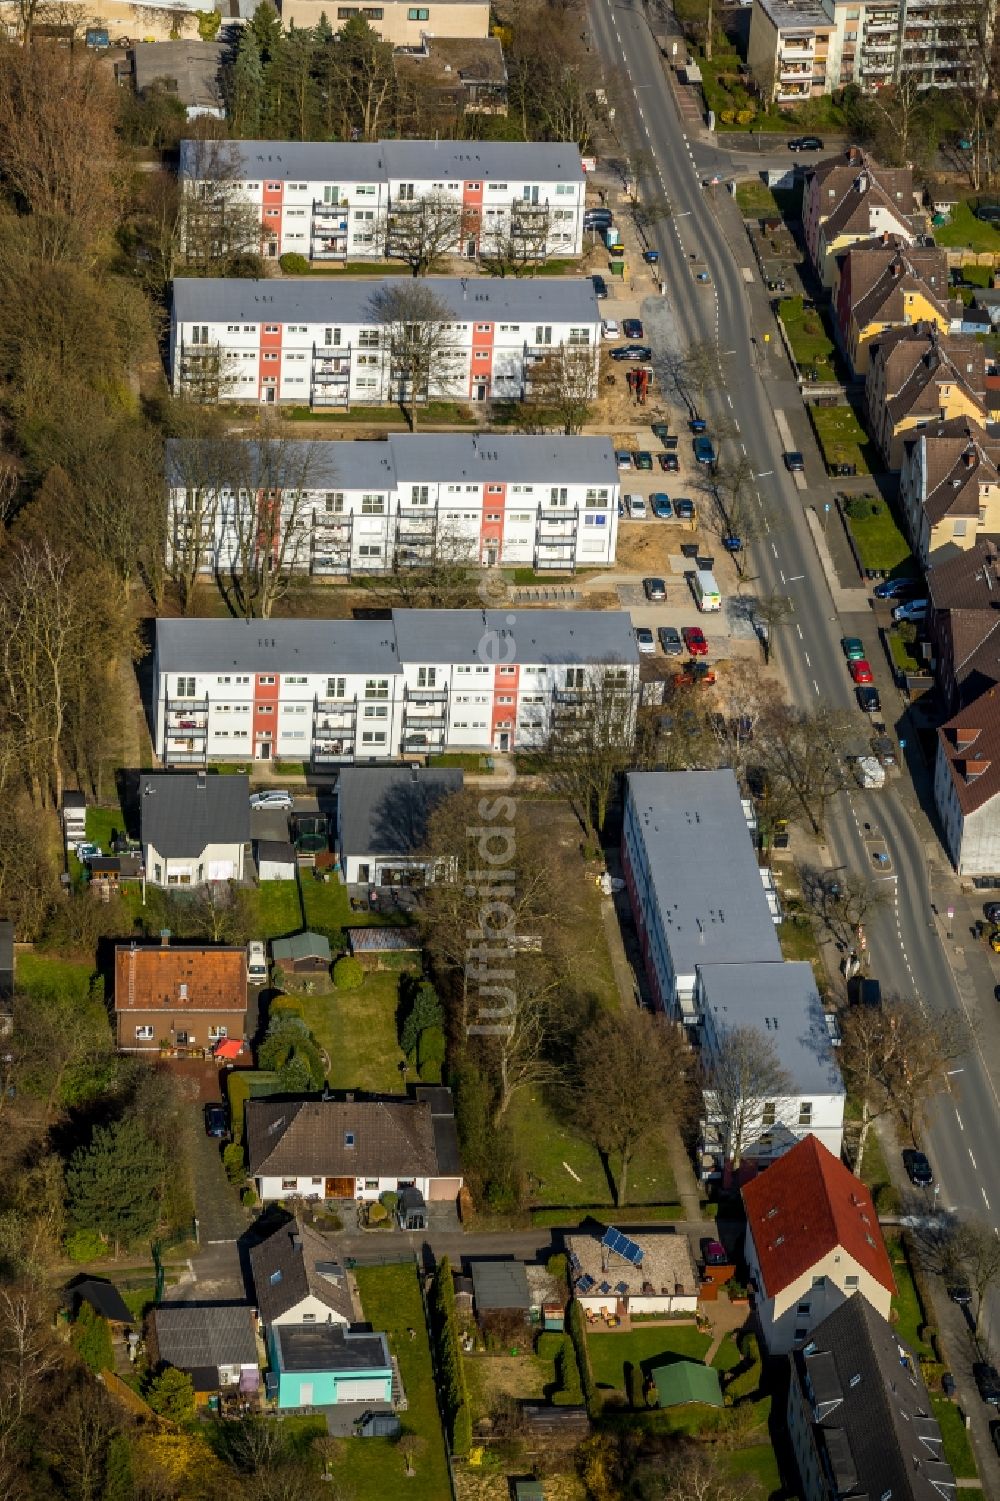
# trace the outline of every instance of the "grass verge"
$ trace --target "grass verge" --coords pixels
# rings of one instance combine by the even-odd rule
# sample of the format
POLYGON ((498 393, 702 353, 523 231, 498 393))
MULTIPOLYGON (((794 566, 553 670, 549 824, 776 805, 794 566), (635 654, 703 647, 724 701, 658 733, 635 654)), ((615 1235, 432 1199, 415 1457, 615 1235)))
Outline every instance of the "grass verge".
POLYGON ((876 452, 851 406, 838 407, 808 407, 809 415, 828 471, 841 464, 853 464, 858 475, 870 473, 877 460, 876 452))
POLYGON ((835 347, 819 311, 812 307, 806 307, 800 295, 781 299, 778 305, 778 312, 797 365, 804 370, 815 370, 818 378, 833 378, 835 347))
POLYGON ((869 574, 891 574, 904 571, 911 558, 910 548, 887 503, 880 497, 868 495, 850 499, 843 508, 849 530, 854 540, 862 568, 869 574))

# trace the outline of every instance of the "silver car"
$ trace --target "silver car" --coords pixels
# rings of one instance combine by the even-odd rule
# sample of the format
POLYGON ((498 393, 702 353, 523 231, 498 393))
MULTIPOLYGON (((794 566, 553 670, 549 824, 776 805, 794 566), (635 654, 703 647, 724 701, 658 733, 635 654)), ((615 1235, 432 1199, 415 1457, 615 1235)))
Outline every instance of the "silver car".
POLYGON ((251 809, 270 809, 287 810, 293 808, 293 797, 287 790, 268 790, 250 794, 249 800, 251 809))

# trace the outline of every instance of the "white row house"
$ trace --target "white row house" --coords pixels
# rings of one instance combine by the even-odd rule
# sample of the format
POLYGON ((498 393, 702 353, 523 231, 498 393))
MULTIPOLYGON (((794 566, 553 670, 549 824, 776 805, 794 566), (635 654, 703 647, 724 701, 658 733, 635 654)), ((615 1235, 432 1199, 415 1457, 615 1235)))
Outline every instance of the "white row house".
POLYGON ((244 141, 207 142, 186 140, 181 143, 179 173, 184 192, 202 201, 248 206, 259 219, 262 251, 269 258, 296 252, 317 263, 377 258, 393 253, 394 232, 404 232, 393 216, 404 215, 422 198, 432 199, 443 236, 434 248, 475 259, 492 251, 512 232, 530 244, 533 257, 581 255, 586 179, 578 147, 573 143, 398 140, 375 143, 244 141))
POLYGON ((240 566, 249 539, 259 532, 273 539, 284 569, 320 576, 349 576, 459 559, 487 566, 527 565, 537 570, 571 571, 578 566, 611 566, 616 558, 619 480, 613 445, 606 437, 454 434, 399 434, 382 441, 265 442, 240 444, 231 454, 231 470, 216 473, 203 445, 173 439, 166 444, 168 560, 184 557, 206 575, 240 566))
POLYGON ((638 651, 627 611, 401 609, 386 619, 330 620, 157 620, 150 724, 157 756, 165 767, 290 757, 319 769, 358 762, 379 764, 445 750, 507 751, 543 746, 559 723, 583 716, 598 697, 621 693, 622 713, 633 719, 638 693, 638 651))
POLYGON ((418 369, 416 399, 519 400, 530 390, 532 368, 561 346, 593 351, 592 391, 596 393, 602 320, 592 281, 581 279, 517 279, 424 278, 418 286, 434 295, 433 316, 446 309, 448 320, 401 328, 380 313, 380 299, 401 285, 399 278, 337 281, 285 278, 271 280, 182 278, 174 281, 169 354, 171 389, 203 400, 294 404, 339 409, 413 399, 414 368, 418 369), (410 361, 404 343, 421 344, 425 360, 410 361))

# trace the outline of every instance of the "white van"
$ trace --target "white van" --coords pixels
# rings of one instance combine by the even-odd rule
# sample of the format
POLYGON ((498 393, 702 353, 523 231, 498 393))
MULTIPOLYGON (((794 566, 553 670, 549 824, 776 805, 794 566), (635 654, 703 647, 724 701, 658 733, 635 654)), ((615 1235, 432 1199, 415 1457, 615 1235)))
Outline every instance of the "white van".
POLYGON ((631 519, 646 519, 647 513, 646 503, 643 497, 637 494, 631 494, 626 497, 628 513, 631 519))
POLYGON ((694 591, 699 610, 703 612, 721 611, 721 594, 713 573, 707 570, 696 570, 694 577, 694 591))
POLYGON ((248 943, 247 950, 247 973, 249 982, 254 985, 262 985, 267 982, 268 970, 265 945, 262 941, 255 940, 248 943))

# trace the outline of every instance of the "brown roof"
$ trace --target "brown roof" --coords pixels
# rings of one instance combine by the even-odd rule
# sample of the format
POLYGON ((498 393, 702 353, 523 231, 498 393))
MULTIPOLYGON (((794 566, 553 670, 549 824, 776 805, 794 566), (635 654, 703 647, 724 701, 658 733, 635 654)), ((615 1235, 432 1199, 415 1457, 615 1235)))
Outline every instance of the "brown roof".
POLYGON ((851 316, 861 329, 873 322, 902 323, 906 309, 905 294, 921 294, 932 304, 943 320, 950 322, 961 317, 961 304, 947 300, 948 274, 945 251, 936 249, 896 250, 881 246, 877 249, 853 247, 846 258, 850 264, 851 316))
POLYGON ((995 684, 938 729, 939 744, 949 768, 960 808, 965 816, 979 809, 1000 793, 1000 692, 995 684))
POLYGON ((906 208, 913 204, 913 173, 911 168, 885 168, 859 146, 850 146, 836 156, 817 162, 807 176, 816 187, 821 187, 828 193, 832 188, 839 198, 827 200, 833 203, 849 191, 861 172, 867 173, 893 201, 906 208))
POLYGON ((354 1304, 344 1266, 339 1263, 322 1235, 307 1225, 292 1220, 249 1251, 258 1311, 263 1323, 269 1326, 275 1319, 292 1310, 312 1294, 342 1321, 349 1324, 355 1321, 354 1304))
POLYGON ((870 162, 859 167, 843 167, 840 173, 829 173, 822 182, 823 205, 828 207, 828 212, 821 214, 822 231, 827 244, 840 235, 849 233, 870 234, 874 227, 873 210, 881 210, 891 213, 898 224, 908 233, 915 232, 911 217, 913 205, 912 174, 905 169, 895 172, 875 167, 870 162))
POLYGON ((1000 548, 994 539, 978 537, 974 546, 935 564, 926 575, 929 596, 935 611, 957 610, 997 614, 1000 610, 1000 548))
POLYGON ((253 1176, 440 1176, 430 1102, 399 1098, 357 1098, 310 1100, 250 1100, 245 1107, 249 1167, 253 1176))
POLYGON ((501 87, 507 84, 507 73, 501 42, 497 37, 475 38, 437 38, 427 37, 426 52, 394 52, 393 63, 397 77, 410 83, 460 91, 463 84, 479 82, 501 87))
POLYGON ((930 525, 935 526, 948 516, 978 517, 980 506, 980 489, 983 484, 996 485, 1000 480, 996 460, 1000 455, 1000 446, 993 444, 988 447, 971 432, 965 437, 935 438, 927 441, 925 449, 927 473, 923 506, 930 525))
POLYGON ((242 947, 185 947, 172 945, 144 946, 117 946, 115 961, 115 1010, 122 1011, 228 1012, 243 1016, 247 1008, 246 954, 242 947))
POLYGON ((767 1298, 775 1297, 834 1249, 841 1248, 891 1293, 896 1292, 891 1267, 869 1190, 810 1133, 741 1190, 767 1298))
POLYGON ((873 344, 872 363, 881 366, 887 407, 893 425, 910 413, 936 414, 941 410, 937 389, 940 384, 957 384, 963 387, 968 397, 979 405, 984 419, 985 358, 982 346, 973 338, 942 334, 934 325, 921 324, 886 330, 873 344))

